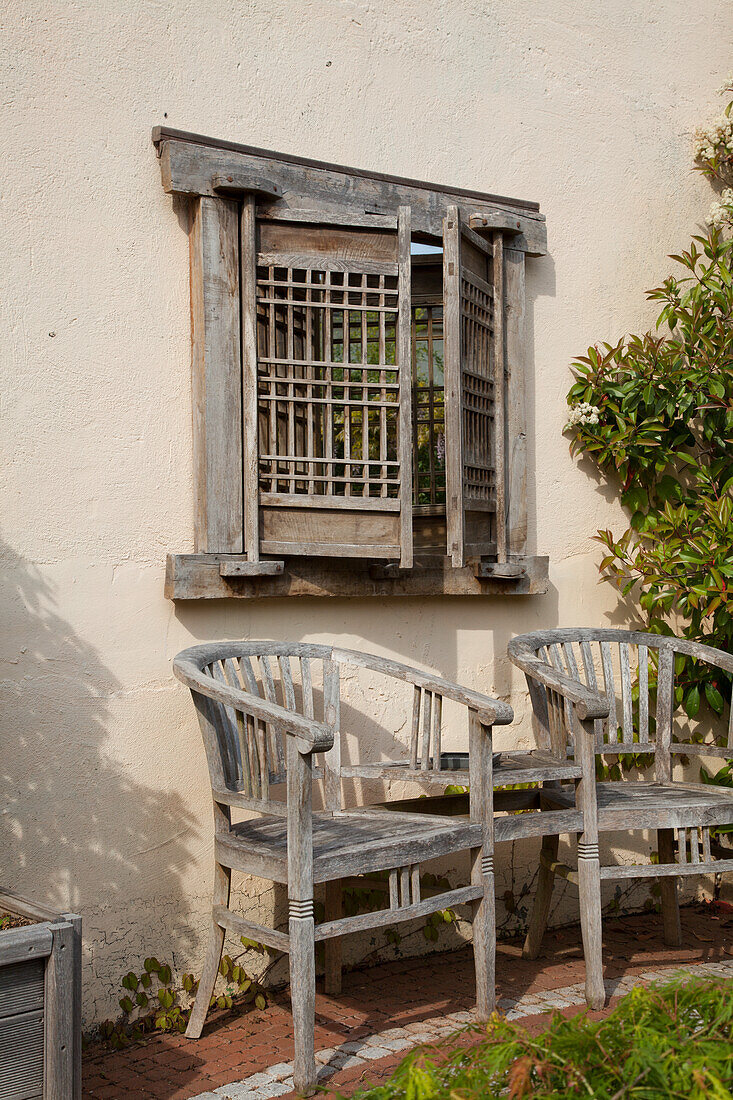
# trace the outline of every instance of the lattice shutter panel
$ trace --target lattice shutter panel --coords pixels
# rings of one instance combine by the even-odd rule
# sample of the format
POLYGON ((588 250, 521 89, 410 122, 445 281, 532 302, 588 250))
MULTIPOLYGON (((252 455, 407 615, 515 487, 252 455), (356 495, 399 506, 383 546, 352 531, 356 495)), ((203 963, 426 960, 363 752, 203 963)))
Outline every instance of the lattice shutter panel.
POLYGON ((393 230, 262 222, 259 226, 255 272, 257 420, 257 490, 259 502, 259 552, 266 554, 296 554, 400 559, 403 565, 412 565, 412 525, 410 299, 410 241, 409 208, 402 208, 393 230))
POLYGON ((501 561, 504 555, 503 499, 504 495, 503 360, 501 309, 495 309, 495 298, 501 299, 501 237, 492 245, 460 221, 457 209, 451 207, 444 224, 444 252, 446 431, 447 462, 446 475, 446 507, 448 550, 454 566, 463 566, 468 558, 496 555, 501 561))

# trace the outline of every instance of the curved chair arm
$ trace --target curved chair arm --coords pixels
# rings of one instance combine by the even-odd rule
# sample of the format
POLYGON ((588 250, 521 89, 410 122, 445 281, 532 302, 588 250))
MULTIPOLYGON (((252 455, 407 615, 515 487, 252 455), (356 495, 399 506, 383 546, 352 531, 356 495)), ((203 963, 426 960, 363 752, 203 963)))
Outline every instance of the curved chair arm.
POLYGON ((333 746, 335 729, 326 724, 306 717, 240 689, 232 687, 205 674, 189 656, 189 651, 183 651, 173 659, 173 670, 176 677, 194 691, 209 698, 271 724, 279 731, 304 741, 308 746, 307 752, 325 752, 333 746))
POLYGON ((698 642, 678 638, 674 636, 657 636, 662 638, 657 643, 660 649, 664 647, 665 643, 677 654, 691 657, 727 672, 733 674, 733 655, 714 647, 698 642))
POLYGON ((332 657, 336 662, 363 667, 392 676, 396 678, 433 692, 445 698, 459 703, 476 712, 481 723, 487 726, 509 724, 515 719, 512 707, 504 702, 415 668, 390 659, 334 647, 332 657))
POLYGON ((530 651, 525 640, 532 635, 516 637, 509 642, 508 653, 510 660, 529 677, 554 691, 575 705, 578 717, 582 720, 601 719, 608 717, 610 708, 606 696, 573 679, 542 660, 530 651))

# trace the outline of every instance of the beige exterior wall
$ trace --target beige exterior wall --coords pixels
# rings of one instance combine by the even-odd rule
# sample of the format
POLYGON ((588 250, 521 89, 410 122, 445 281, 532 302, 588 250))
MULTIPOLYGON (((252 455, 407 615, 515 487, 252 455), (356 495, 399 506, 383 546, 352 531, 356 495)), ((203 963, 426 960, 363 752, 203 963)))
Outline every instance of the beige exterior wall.
MULTIPOLYGON (((528 737, 527 694, 503 655, 511 634, 535 627, 615 621, 613 592, 597 583, 594 530, 623 522, 614 494, 570 458, 562 433, 570 358, 591 342, 649 323, 654 311, 642 293, 667 273, 666 254, 682 247, 710 201, 707 183, 691 171, 688 133, 718 107, 714 93, 728 71, 733 37, 727 0, 581 3, 459 0, 218 0, 57 2, 17 0, 6 15, 2 46, 0 349, 3 409, 0 799, 0 881, 85 915, 87 1022, 115 1011, 121 975, 151 951, 183 968, 196 965, 210 882, 211 817, 205 762, 190 702, 170 673, 171 656, 191 641, 235 636, 339 641, 421 664, 512 701, 519 723, 502 741, 528 737), (531 552, 549 554, 551 585, 547 596, 524 599, 218 602, 176 607, 162 596, 165 553, 192 549, 192 451, 187 238, 174 206, 162 189, 149 130, 158 123, 330 161, 538 200, 548 220, 550 255, 528 262, 529 317, 534 351, 528 370, 531 552)), ((518 884, 531 872, 534 846, 516 851, 513 873, 518 884)), ((256 905, 256 885, 248 886, 243 905, 256 905)), ((513 871, 503 863, 500 897, 513 871)))

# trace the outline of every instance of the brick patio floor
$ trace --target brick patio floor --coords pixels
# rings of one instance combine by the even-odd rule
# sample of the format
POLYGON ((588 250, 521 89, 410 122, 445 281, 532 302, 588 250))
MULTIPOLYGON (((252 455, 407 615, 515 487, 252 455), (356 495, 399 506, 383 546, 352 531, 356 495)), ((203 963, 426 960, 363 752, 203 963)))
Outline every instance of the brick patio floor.
MULTIPOLYGON (((155 1035, 124 1051, 112 1052, 95 1044, 84 1056, 84 1100, 108 1100, 128 1097, 143 1100, 185 1100, 248 1077, 279 1062, 293 1060, 292 1028, 287 991, 273 996, 267 1010, 247 1009, 238 1014, 211 1019, 201 1039, 193 1043, 178 1035, 155 1035)), ((394 962, 345 974, 343 993, 336 999, 317 993, 315 1049, 333 1048, 378 1033, 473 1008, 474 978, 471 948, 456 952, 394 962)), ((690 906, 682 911, 684 946, 676 950, 663 946, 659 914, 641 914, 606 922, 604 930, 605 978, 614 981, 655 970, 733 959, 733 912, 728 906, 690 906)), ((542 956, 532 963, 522 959, 520 941, 500 942, 497 954, 497 996, 515 1001, 527 996, 571 986, 583 981, 584 971, 579 926, 548 933, 542 956)), ((344 1067, 328 1081, 330 1087, 349 1092, 364 1080, 378 1081, 405 1056, 403 1050, 366 1066, 344 1067)), ((529 1020, 533 1027, 540 1026, 537 1015, 529 1020)))

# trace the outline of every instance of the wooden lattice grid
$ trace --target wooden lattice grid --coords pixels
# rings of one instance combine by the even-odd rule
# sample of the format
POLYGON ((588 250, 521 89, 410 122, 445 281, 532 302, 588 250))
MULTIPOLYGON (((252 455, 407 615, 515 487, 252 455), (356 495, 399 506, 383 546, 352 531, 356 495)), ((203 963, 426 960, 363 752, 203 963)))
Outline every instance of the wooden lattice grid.
POLYGON ((390 271, 278 267, 271 264, 257 268, 258 360, 258 395, 260 418, 260 485, 262 492, 370 498, 393 498, 399 495, 400 471, 398 458, 399 372, 396 363, 396 331, 398 307, 397 276, 392 265, 380 265, 390 271))

